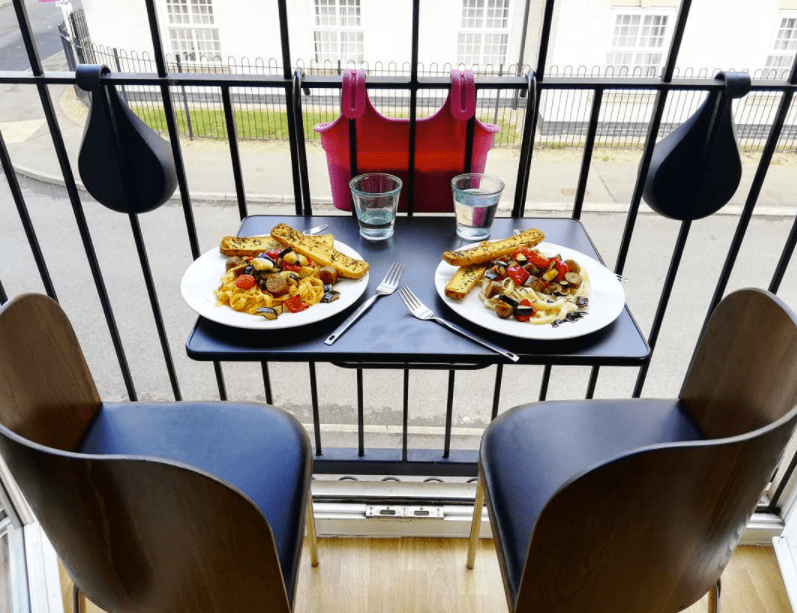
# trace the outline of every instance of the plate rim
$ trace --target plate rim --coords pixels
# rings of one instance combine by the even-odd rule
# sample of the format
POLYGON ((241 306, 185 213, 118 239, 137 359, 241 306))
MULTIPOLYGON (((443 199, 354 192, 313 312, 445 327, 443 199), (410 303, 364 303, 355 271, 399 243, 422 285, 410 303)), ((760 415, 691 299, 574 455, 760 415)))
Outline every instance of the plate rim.
MULTIPOLYGON (((352 287, 360 289, 356 294, 339 305, 331 304, 335 306, 334 310, 327 312, 322 308, 323 316, 310 318, 301 318, 297 321, 289 319, 287 324, 281 322, 283 316, 274 321, 246 313, 238 312, 225 305, 215 306, 215 296, 211 292, 213 310, 205 309, 206 303, 196 303, 190 299, 185 286, 192 280, 192 276, 200 266, 208 266, 207 261, 214 256, 221 258, 229 257, 220 253, 219 248, 215 247, 207 251, 191 263, 182 276, 180 287, 182 297, 186 304, 199 316, 209 320, 235 329, 265 331, 284 331, 303 327, 323 321, 345 311, 358 301, 367 289, 370 276, 370 269, 359 279, 339 279, 338 283, 347 283, 352 282, 352 287), (219 317, 213 317, 217 313, 226 313, 234 317, 238 316, 248 318, 242 322, 230 321, 223 315, 219 317)), ((355 249, 335 238, 334 248, 351 257, 361 260, 365 260, 355 249)), ((312 311, 313 308, 327 306, 321 303, 307 309, 306 313, 318 315, 318 311, 312 311)), ((223 275, 222 271, 216 278, 218 282, 223 275)))
MULTIPOLYGON (((597 327, 591 327, 587 330, 574 325, 568 328, 563 327, 539 326, 528 325, 525 329, 530 332, 537 330, 558 330, 557 334, 537 334, 521 333, 524 329, 518 326, 518 333, 492 327, 468 316, 469 303, 465 309, 462 302, 457 302, 445 295, 445 285, 449 276, 443 284, 441 271, 446 266, 457 268, 442 260, 436 268, 434 282, 436 291, 446 306, 459 316, 471 323, 491 332, 523 340, 548 341, 566 340, 586 336, 603 329, 617 320, 622 313, 626 305, 625 291, 620 282, 608 268, 597 259, 575 249, 562 245, 543 241, 533 248, 563 250, 563 255, 574 254, 574 258, 582 264, 586 262, 588 267, 596 266, 600 269, 606 271, 615 282, 614 289, 619 291, 622 301, 618 301, 617 313, 609 320, 597 327)), ((464 250, 481 244, 477 242, 459 247, 455 251, 464 250)), ((519 326, 523 326, 523 322, 510 322, 519 326)))

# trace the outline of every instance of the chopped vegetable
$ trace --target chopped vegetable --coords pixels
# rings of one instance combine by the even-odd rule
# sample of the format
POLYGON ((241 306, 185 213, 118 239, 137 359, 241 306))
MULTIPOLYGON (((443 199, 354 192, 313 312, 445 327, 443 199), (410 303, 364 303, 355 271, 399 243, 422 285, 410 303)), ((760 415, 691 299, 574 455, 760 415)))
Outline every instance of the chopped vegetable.
POLYGON ((284 306, 288 308, 292 313, 296 313, 307 309, 308 306, 300 295, 296 294, 284 302, 284 306))
POLYGON ((244 274, 239 276, 235 280, 235 285, 240 289, 249 289, 255 285, 256 281, 252 275, 248 274, 244 274))

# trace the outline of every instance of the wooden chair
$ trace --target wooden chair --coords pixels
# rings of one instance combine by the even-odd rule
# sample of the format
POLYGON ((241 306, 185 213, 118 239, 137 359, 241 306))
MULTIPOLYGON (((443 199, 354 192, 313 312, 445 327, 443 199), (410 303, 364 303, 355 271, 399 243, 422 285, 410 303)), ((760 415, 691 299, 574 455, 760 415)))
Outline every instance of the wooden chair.
POLYGON ((46 296, 27 293, 0 308, 0 452, 74 583, 90 600, 108 612, 191 613, 218 611, 288 613, 293 605, 307 511, 312 563, 317 563, 309 486, 313 463, 307 433, 294 418, 270 406, 227 402, 102 403, 72 328, 58 304, 46 296))
POLYGON ((535 403, 514 408, 499 416, 485 431, 480 452, 480 476, 467 566, 472 569, 483 503, 486 499, 510 612, 668 613, 682 610, 711 591, 710 607, 717 612, 720 577, 797 423, 797 319, 775 295, 749 288, 728 295, 715 310, 694 356, 678 400, 629 399, 616 401, 594 400, 535 403))

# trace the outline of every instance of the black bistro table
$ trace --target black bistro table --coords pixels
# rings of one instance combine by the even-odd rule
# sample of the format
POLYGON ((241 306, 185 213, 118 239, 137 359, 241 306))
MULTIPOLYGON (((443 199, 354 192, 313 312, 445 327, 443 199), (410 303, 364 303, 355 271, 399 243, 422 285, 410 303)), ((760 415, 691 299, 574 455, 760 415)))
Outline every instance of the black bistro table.
MULTIPOLYGON (((332 318, 298 328, 273 331, 259 331, 236 329, 199 317, 186 345, 189 357, 196 360, 239 361, 314 361, 371 365, 483 364, 512 363, 507 359, 437 325, 414 318, 397 295, 379 299, 333 346, 323 342, 361 302, 372 295, 393 261, 407 265, 400 284, 409 286, 418 297, 438 315, 518 355, 520 364, 611 366, 642 366, 650 355, 650 348, 626 305, 616 321, 603 329, 582 337, 552 341, 528 340, 495 333, 475 325, 454 313, 439 297, 434 285, 434 274, 443 252, 466 244, 455 234, 453 217, 414 216, 397 218, 394 237, 381 242, 370 242, 359 235, 356 219, 346 216, 253 216, 243 219, 238 236, 267 235, 273 226, 283 222, 301 231, 322 223, 330 224, 328 232, 360 253, 370 264, 368 287, 360 300, 348 310, 332 318)), ((582 224, 574 219, 497 218, 493 225, 492 237, 510 236, 514 229, 540 228, 545 234, 545 241, 570 248, 602 261, 582 224)))
MULTIPOLYGON (((454 217, 416 215, 397 218, 394 237, 381 242, 369 242, 359 235, 357 221, 350 216, 249 216, 242 221, 238 236, 268 235, 272 227, 282 222, 302 231, 322 223, 329 224, 328 232, 360 253, 370 264, 368 287, 362 297, 347 310, 331 318, 305 326, 284 330, 265 331, 233 328, 199 317, 186 343, 188 357, 202 361, 289 362, 326 362, 349 368, 417 368, 454 370, 509 364, 513 362, 434 323, 413 318, 397 294, 379 299, 353 326, 331 346, 323 342, 360 303, 372 295, 393 261, 404 263, 406 268, 400 284, 409 286, 418 297, 438 315, 519 356, 519 364, 602 366, 642 366, 650 357, 650 348, 626 305, 613 324, 582 337, 552 341, 530 340, 508 336, 478 327, 453 312, 438 296, 433 278, 443 252, 466 244, 456 235, 454 217)), ((362 391, 360 387, 359 449, 322 449, 316 424, 316 471, 336 474, 352 472, 352 463, 363 464, 359 474, 432 474, 476 475, 476 451, 451 451, 448 446, 449 435, 441 459, 439 450, 407 450, 405 426, 404 450, 365 450, 362 431, 362 391), (418 469, 398 469, 396 465, 414 461, 418 469), (366 467, 361 461, 369 458, 373 463, 366 467)), ((566 247, 602 261, 580 221, 567 218, 495 218, 491 235, 496 238, 510 236, 515 229, 540 228, 545 234, 545 241, 566 247)), ((451 432, 451 396, 445 430, 451 432)), ((318 414, 317 398, 313 393, 314 417, 318 414)))

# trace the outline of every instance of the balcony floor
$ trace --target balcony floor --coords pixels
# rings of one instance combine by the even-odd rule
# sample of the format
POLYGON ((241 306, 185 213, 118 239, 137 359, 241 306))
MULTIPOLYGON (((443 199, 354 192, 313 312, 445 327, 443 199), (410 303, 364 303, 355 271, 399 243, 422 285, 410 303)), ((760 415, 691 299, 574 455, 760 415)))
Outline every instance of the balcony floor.
MULTIPOLYGON (((473 572, 465 568, 467 541, 463 539, 418 538, 383 539, 324 538, 319 540, 320 566, 312 569, 306 547, 303 557, 295 613, 374 613, 382 611, 397 611, 412 613, 455 611, 459 612, 504 613, 508 610, 492 541, 482 540, 473 572)), ((744 546, 736 550, 723 576, 722 613, 791 613, 791 608, 772 548, 744 546)), ((62 584, 66 613, 71 613, 71 583, 62 571, 62 584)), ((704 613, 707 606, 706 597, 688 609, 684 613, 704 613)), ((86 613, 103 613, 89 603, 86 613)))

